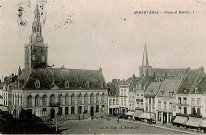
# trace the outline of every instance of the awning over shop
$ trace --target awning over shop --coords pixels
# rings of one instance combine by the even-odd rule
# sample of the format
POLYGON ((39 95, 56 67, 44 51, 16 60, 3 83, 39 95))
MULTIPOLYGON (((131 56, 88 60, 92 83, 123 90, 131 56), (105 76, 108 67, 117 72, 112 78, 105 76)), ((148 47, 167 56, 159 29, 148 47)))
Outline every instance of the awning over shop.
POLYGON ((202 124, 201 122, 200 127, 206 127, 206 119, 202 119, 202 124))
POLYGON ((175 121, 174 119, 173 123, 177 123, 185 125, 187 123, 188 119, 187 117, 180 116, 176 116, 175 121))
POLYGON ((202 120, 202 118, 198 118, 190 117, 187 123, 185 124, 188 126, 199 127, 200 124, 202 120))
POLYGON ((143 115, 143 110, 135 110, 134 114, 133 115, 134 117, 139 118, 142 113, 143 115))
POLYGON ((132 116, 134 112, 128 111, 126 114, 126 115, 131 116, 132 116))
POLYGON ((154 116, 156 116, 152 113, 144 113, 140 115, 140 118, 149 119, 154 119, 154 116))

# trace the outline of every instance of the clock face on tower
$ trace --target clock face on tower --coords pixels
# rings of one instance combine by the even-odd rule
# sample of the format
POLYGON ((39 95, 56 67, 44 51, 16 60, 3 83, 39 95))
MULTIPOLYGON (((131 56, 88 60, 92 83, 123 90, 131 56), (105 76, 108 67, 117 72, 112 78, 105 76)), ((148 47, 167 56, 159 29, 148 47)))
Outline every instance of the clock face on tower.
POLYGON ((42 38, 41 37, 37 37, 37 41, 40 42, 41 42, 42 38))

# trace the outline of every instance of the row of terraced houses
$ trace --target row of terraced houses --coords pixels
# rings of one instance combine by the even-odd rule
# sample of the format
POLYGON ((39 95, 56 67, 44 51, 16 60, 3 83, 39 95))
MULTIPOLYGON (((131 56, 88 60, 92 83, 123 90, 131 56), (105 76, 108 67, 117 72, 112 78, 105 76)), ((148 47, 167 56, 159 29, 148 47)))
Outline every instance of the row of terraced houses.
POLYGON ((108 83, 109 91, 108 104, 109 102, 108 115, 123 115, 128 118, 131 119, 160 124, 183 126, 194 129, 206 129, 206 78, 203 66, 198 69, 185 68, 177 69, 171 69, 153 68, 149 65, 146 44, 144 50, 142 64, 139 68, 139 77, 136 77, 133 73, 133 76, 125 80, 115 79, 108 83))

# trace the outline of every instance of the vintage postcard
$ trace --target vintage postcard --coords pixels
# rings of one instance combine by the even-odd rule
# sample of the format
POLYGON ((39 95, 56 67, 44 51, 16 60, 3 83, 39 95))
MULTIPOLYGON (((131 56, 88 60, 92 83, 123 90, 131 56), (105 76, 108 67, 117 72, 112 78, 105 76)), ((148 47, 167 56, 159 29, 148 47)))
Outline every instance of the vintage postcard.
POLYGON ((0 134, 7 134, 201 134, 206 133, 206 75, 204 69, 206 65, 206 1, 202 0, 85 0, 0 0, 0 95, 0 134))

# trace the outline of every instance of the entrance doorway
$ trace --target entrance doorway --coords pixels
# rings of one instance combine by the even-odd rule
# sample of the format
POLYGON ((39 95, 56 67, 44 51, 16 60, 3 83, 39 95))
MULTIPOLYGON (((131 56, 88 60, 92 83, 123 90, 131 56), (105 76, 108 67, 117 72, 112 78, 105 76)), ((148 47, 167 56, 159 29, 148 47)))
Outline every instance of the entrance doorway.
POLYGON ((90 112, 92 120, 94 116, 94 108, 95 107, 91 106, 91 111, 90 112))
POLYGON ((167 123, 167 113, 163 113, 163 124, 167 123))
POLYGON ((51 118, 54 118, 55 116, 55 111, 52 107, 51 112, 51 118))

